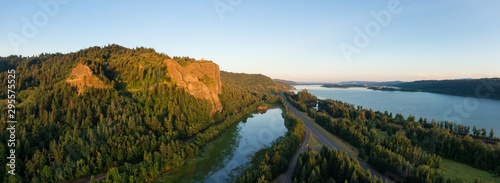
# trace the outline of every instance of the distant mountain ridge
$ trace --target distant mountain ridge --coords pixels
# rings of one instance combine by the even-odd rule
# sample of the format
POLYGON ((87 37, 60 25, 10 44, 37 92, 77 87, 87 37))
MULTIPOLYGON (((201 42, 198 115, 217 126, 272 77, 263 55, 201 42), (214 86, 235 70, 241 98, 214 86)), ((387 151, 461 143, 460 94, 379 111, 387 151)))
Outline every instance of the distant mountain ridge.
POLYGON ((369 81, 348 81, 346 82, 341 82, 338 84, 357 84, 361 85, 378 86, 393 86, 401 84, 406 82, 398 81, 387 81, 383 82, 369 81))
POLYGON ((410 82, 402 83, 394 86, 402 88, 410 89, 428 92, 455 95, 472 97, 485 98, 500 99, 500 78, 482 78, 480 79, 470 79, 436 80, 425 80, 410 82))
POLYGON ((289 80, 279 79, 273 79, 273 81, 283 83, 290 85, 299 84, 297 82, 289 80))
POLYGON ((480 79, 464 78, 458 79, 436 80, 422 80, 409 82, 397 81, 373 82, 375 81, 351 81, 341 82, 337 84, 322 84, 323 87, 348 88, 349 87, 367 87, 371 89, 390 91, 419 91, 452 95, 482 98, 500 99, 500 78, 482 78, 480 79))
POLYGON ((285 83, 277 82, 266 76, 261 74, 254 74, 236 73, 224 71, 221 71, 221 76, 222 82, 229 86, 243 90, 251 92, 265 91, 265 92, 278 94, 279 92, 291 89, 291 86, 285 83), (247 83, 244 85, 240 84, 242 83, 247 83))

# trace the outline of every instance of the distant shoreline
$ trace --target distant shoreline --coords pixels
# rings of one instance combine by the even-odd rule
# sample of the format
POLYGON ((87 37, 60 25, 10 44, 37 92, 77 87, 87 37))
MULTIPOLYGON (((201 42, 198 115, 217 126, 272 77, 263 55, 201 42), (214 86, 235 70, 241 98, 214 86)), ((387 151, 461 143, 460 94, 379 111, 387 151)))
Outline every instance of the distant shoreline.
MULTIPOLYGON (((334 88, 347 89, 357 87, 365 88, 376 91, 390 91, 411 92, 424 92, 431 93, 448 95, 455 96, 469 97, 478 98, 491 99, 496 100, 500 100, 500 97, 496 97, 495 95, 484 95, 466 94, 462 94, 457 92, 449 91, 427 90, 412 89, 408 88, 404 88, 385 86, 373 86, 357 84, 322 84, 321 87, 328 88, 334 88)), ((310 84, 296 84, 299 85, 312 85, 310 84)))
POLYGON ((357 84, 324 84, 320 87, 331 88, 338 88, 347 89, 353 87, 366 87, 365 85, 357 84))

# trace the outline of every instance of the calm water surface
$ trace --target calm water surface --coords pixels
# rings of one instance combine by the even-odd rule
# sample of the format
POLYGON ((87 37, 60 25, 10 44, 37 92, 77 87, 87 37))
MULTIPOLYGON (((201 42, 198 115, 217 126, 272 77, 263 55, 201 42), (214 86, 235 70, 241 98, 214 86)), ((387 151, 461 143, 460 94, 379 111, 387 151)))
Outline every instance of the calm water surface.
POLYGON ((469 126, 476 126, 479 128, 486 128, 488 133, 493 128, 496 136, 500 136, 500 100, 485 99, 447 95, 423 92, 376 91, 364 88, 351 88, 347 89, 333 88, 325 88, 318 85, 294 85, 296 92, 306 89, 312 94, 316 95, 319 99, 324 99, 328 98, 342 101, 372 109, 376 110, 392 112, 394 115, 399 113, 405 116, 414 115, 417 119, 420 117, 427 118, 429 121, 433 119, 437 121, 442 121, 446 120, 457 123, 469 126))
POLYGON ((287 131, 282 116, 282 110, 278 108, 270 109, 265 113, 261 114, 253 114, 253 117, 229 127, 227 131, 217 140, 213 144, 215 148, 210 152, 208 152, 208 158, 197 163, 196 169, 189 172, 181 178, 180 182, 211 182, 216 183, 221 182, 230 182, 233 176, 239 175, 249 164, 254 153, 261 149, 269 146, 278 138, 285 135, 287 131))

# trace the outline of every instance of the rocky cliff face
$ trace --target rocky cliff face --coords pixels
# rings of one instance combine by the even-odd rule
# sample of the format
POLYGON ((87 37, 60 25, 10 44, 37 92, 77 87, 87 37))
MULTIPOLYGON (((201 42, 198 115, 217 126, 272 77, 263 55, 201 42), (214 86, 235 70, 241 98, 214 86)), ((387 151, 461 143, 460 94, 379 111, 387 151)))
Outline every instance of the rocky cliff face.
MULTIPOLYGON (((167 66, 168 74, 177 86, 185 88, 189 94, 193 95, 195 98, 206 99, 211 102, 213 107, 212 113, 222 110, 222 105, 217 95, 222 93, 222 86, 220 78, 220 72, 218 64, 208 61, 196 61, 182 67, 177 61, 170 59, 163 61, 167 66)), ((89 67, 79 63, 72 71, 66 82, 77 88, 79 94, 83 94, 85 86, 89 87, 102 88, 109 87, 97 77, 89 67)))
POLYGON ((92 70, 87 66, 80 63, 72 71, 69 77, 66 81, 68 83, 73 86, 77 87, 78 93, 81 94, 83 93, 85 86, 89 87, 102 88, 107 87, 98 77, 94 75, 92 70))
POLYGON ((217 95, 222 93, 222 87, 220 79, 220 73, 219 66, 213 62, 207 61, 199 61, 191 63, 184 67, 174 60, 169 59, 164 61, 167 66, 168 72, 170 76, 177 86, 180 86, 186 89, 188 93, 192 95, 196 98, 201 98, 210 100, 213 106, 212 112, 221 111, 222 107, 221 103, 217 95))

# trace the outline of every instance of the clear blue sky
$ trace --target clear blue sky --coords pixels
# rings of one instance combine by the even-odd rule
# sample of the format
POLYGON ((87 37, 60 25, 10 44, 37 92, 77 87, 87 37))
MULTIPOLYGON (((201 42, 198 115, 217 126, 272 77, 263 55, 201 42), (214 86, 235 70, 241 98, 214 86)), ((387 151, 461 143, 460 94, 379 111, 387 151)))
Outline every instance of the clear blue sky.
POLYGON ((377 19, 370 12, 388 11, 389 0, 367 1, 354 0, 310 1, 301 0, 275 1, 262 0, 154 1, 148 3, 136 1, 70 1, 65 4, 59 4, 58 12, 47 11, 37 3, 54 1, 41 0, 37 1, 1 1, 0 12, 0 56, 19 54, 27 56, 57 52, 67 53, 93 46, 103 46, 114 43, 131 48, 138 46, 149 47, 172 56, 187 56, 212 60, 219 65, 221 69, 234 72, 261 73, 271 77, 299 81, 332 81, 365 80, 375 81, 462 78, 500 77, 500 1, 490 0, 481 1, 463 0, 422 0, 416 1, 400 0, 399 13, 391 15, 391 20, 385 27, 379 24, 379 34, 369 37, 370 42, 347 60, 341 49, 342 43, 356 46, 353 39, 357 36, 356 27, 365 32, 365 26, 373 24, 377 19), (24 20, 37 24, 37 33, 23 34, 24 20), (23 38, 16 51, 10 40, 13 34, 23 38), (220 7, 231 8, 219 16, 214 1, 220 7), (39 17, 35 22, 32 17, 39 17))

